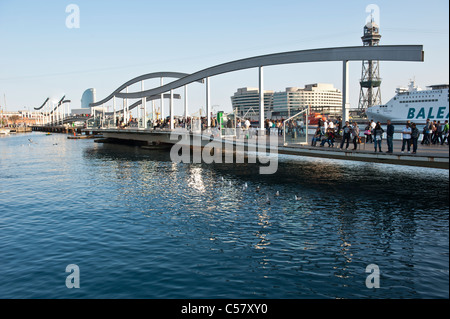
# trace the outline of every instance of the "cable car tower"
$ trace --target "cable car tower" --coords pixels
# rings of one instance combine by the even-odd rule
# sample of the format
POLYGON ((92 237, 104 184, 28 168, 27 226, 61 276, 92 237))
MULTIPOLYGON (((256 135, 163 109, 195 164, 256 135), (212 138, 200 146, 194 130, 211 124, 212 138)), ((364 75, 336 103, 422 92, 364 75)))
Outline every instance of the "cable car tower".
MULTIPOLYGON (((361 87, 358 110, 361 113, 365 113, 366 109, 372 106, 381 104, 381 92, 380 87, 382 81, 380 77, 379 61, 363 61, 362 68, 362 75, 360 83, 361 87)), ((370 21, 364 27, 364 35, 362 39, 364 46, 378 46, 381 38, 379 31, 379 26, 374 21, 373 16, 370 21)))

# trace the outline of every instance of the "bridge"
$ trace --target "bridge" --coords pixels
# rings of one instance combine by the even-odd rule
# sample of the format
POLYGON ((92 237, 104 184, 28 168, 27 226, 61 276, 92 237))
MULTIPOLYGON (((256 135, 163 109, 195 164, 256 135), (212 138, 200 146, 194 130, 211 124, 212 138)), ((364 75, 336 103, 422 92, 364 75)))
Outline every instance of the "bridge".
MULTIPOLYGON (((236 148, 240 143, 248 149, 257 144, 259 140, 264 140, 264 67, 287 64, 325 62, 337 62, 342 63, 343 94, 342 117, 344 122, 348 120, 349 100, 349 62, 367 60, 407 62, 424 62, 424 56, 423 45, 392 45, 390 46, 362 47, 342 47, 285 52, 253 57, 229 62, 210 67, 191 74, 175 72, 159 72, 146 74, 127 81, 100 101, 89 104, 94 111, 98 108, 102 110, 101 119, 85 131, 94 130, 103 135, 106 140, 137 143, 141 145, 172 145, 178 143, 178 139, 174 140, 170 136, 176 131, 179 136, 187 136, 190 144, 197 136, 201 141, 198 146, 204 147, 212 141, 216 141, 218 145, 231 144, 236 148), (260 98, 259 103, 260 125, 252 138, 248 138, 242 143, 234 136, 223 137, 221 132, 211 127, 211 93, 210 78, 218 75, 257 67, 260 98), (188 106, 188 86, 195 83, 205 84, 206 110, 206 124, 205 130, 195 131, 192 125, 188 128, 175 128, 174 99, 181 99, 180 95, 174 94, 174 90, 184 87, 184 118, 189 119, 188 106), (160 100, 161 110, 164 110, 164 99, 169 99, 169 128, 160 130, 153 127, 148 127, 147 110, 147 102, 152 102, 153 112, 153 120, 155 120, 155 108, 154 101, 160 100), (121 114, 127 123, 129 112, 136 107, 138 111, 138 124, 124 128, 117 128, 116 115, 121 114), (144 80, 160 78, 160 85, 149 89, 144 89, 144 80), (105 113, 103 106, 113 99, 113 112, 105 113), (129 92, 130 86, 141 82, 141 91, 129 92), (122 99, 123 108, 117 109, 116 99, 122 99), (165 84, 165 78, 176 79, 165 84), (139 99, 130 106, 127 101, 139 99), (106 118, 112 118, 109 122, 106 118)), ((300 139, 287 138, 285 133, 282 140, 277 139, 276 146, 269 143, 269 136, 265 137, 265 151, 270 152, 272 147, 282 154, 320 157, 427 167, 448 168, 448 156, 444 156, 438 152, 416 156, 400 154, 374 154, 370 151, 360 150, 356 152, 336 152, 336 150, 326 150, 307 147, 309 134, 305 133, 300 139)), ((307 109, 284 122, 284 132, 289 131, 286 127, 290 122, 305 116, 307 109)))
POLYGON ((71 100, 66 100, 64 95, 53 108, 51 106, 49 102, 50 98, 48 97, 40 107, 33 108, 36 111, 41 111, 39 112, 35 112, 36 115, 40 120, 42 126, 45 124, 50 126, 58 124, 71 123, 74 121, 70 118, 65 115, 69 113, 68 111, 69 107, 65 108, 65 105, 71 103, 71 100))
MULTIPOLYGON (((119 98, 124 99, 124 106, 123 112, 127 112, 127 99, 143 99, 137 104, 142 106, 144 112, 147 99, 153 100, 159 97, 163 102, 165 93, 169 92, 170 102, 169 106, 170 114, 170 128, 174 130, 174 114, 173 110, 174 90, 184 86, 185 92, 185 115, 187 118, 187 85, 197 82, 206 84, 206 104, 207 126, 211 127, 210 77, 237 71, 254 68, 259 68, 259 85, 260 101, 259 105, 260 123, 264 123, 264 76, 263 67, 286 64, 340 61, 343 65, 343 121, 348 120, 349 100, 349 81, 348 74, 350 61, 360 61, 367 60, 420 62, 424 61, 423 45, 393 45, 391 46, 361 47, 342 47, 285 52, 254 57, 238 60, 218 65, 190 74, 163 72, 149 74, 138 77, 125 83, 107 97, 96 103, 91 103, 91 107, 97 107, 112 99, 119 98), (144 90, 143 80, 161 77, 161 85, 152 89, 144 90), (141 91, 128 93, 128 87, 141 81, 141 91), (163 77, 173 77, 178 79, 167 84, 163 82, 163 77)), ((137 115, 141 121, 141 112, 137 115)), ((147 121, 143 120, 143 128, 147 121)))

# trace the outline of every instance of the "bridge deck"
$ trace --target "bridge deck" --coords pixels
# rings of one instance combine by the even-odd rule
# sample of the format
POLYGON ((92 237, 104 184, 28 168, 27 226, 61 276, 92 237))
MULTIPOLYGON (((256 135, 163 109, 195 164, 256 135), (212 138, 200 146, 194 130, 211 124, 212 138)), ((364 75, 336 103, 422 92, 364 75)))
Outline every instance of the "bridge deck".
MULTIPOLYGON (((348 150, 339 150, 340 143, 335 143, 334 148, 317 146, 304 145, 294 144, 284 145, 283 136, 271 136, 279 140, 276 147, 278 154, 327 158, 334 159, 359 161, 414 166, 449 169, 449 149, 448 145, 436 145, 426 146, 419 144, 417 154, 401 153, 401 141, 394 141, 394 154, 386 154, 387 148, 386 141, 383 141, 382 149, 384 153, 374 152, 374 144, 359 144, 358 149, 353 151, 353 145, 351 142, 348 150)), ((106 138, 121 139, 131 141, 146 141, 150 144, 153 142, 159 142, 169 144, 176 144, 178 140, 170 140, 171 130, 145 130, 144 129, 110 129, 96 130, 106 138)), ((242 143, 243 139, 238 141, 234 138, 224 138, 223 142, 235 145, 242 143)), ((244 141, 245 146, 256 145, 257 141, 256 136, 244 141)), ((270 151, 269 137, 266 135, 266 152, 270 151)), ((208 143, 210 134, 203 134, 206 141, 202 144, 208 143)), ((186 134, 186 131, 176 131, 181 134, 186 134)))

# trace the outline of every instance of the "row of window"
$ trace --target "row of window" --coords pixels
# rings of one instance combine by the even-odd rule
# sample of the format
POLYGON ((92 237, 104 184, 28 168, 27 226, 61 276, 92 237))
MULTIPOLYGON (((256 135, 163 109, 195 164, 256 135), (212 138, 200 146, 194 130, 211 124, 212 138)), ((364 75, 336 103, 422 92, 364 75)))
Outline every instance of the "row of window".
POLYGON ((432 102, 438 102, 438 99, 431 99, 429 100, 421 100, 405 101, 400 101, 400 103, 417 103, 432 102))

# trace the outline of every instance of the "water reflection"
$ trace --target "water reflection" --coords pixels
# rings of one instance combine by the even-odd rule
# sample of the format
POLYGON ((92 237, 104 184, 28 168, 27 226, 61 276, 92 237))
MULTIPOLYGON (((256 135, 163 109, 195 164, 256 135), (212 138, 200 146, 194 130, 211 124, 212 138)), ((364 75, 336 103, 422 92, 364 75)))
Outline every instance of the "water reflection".
MULTIPOLYGON (((279 288, 272 290, 271 297, 302 296, 321 296, 336 298, 370 296, 364 285, 365 266, 374 263, 380 265, 385 272, 384 285, 395 288, 385 290, 380 295, 387 297, 416 296, 420 278, 426 275, 423 257, 427 256, 432 262, 432 273, 448 270, 448 243, 448 178, 448 174, 439 170, 301 158, 297 160, 287 157, 282 157, 277 174, 273 176, 259 175, 259 166, 250 164, 173 164, 168 153, 151 151, 128 147, 103 147, 85 149, 84 158, 91 164, 106 163, 106 169, 111 170, 117 179, 118 189, 120 201, 130 210, 126 218, 143 227, 142 237, 166 236, 180 247, 190 247, 188 253, 196 256, 196 263, 210 267, 194 273, 209 277, 224 276, 239 280, 253 289, 251 296, 263 296, 268 286, 279 288), (294 195, 302 196, 302 201, 294 201, 294 195), (270 206, 265 202, 266 196, 271 198, 270 206), (247 190, 242 187, 243 183, 249 184, 247 190), (278 190, 280 197, 273 197, 278 190)), ((426 288, 441 296, 448 277, 437 284, 438 288, 426 288)), ((242 286, 236 290, 231 280, 221 286, 236 293, 242 286)))

